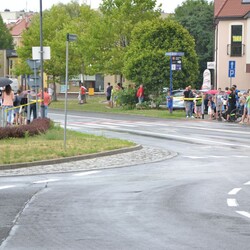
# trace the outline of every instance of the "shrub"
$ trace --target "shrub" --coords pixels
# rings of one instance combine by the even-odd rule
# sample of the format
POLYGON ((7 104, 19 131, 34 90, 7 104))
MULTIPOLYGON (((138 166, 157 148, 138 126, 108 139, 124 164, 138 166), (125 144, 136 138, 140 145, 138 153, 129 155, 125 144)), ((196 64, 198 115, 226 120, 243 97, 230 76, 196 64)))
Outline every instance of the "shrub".
POLYGON ((132 88, 128 88, 121 91, 119 91, 117 97, 119 101, 119 104, 124 108, 130 109, 134 109, 136 104, 136 90, 132 88))
POLYGON ((16 126, 4 127, 0 127, 0 139, 11 138, 19 138, 23 137, 32 136, 42 133, 44 133, 52 126, 52 122, 50 119, 46 118, 39 118, 34 120, 30 123, 31 124, 16 126))

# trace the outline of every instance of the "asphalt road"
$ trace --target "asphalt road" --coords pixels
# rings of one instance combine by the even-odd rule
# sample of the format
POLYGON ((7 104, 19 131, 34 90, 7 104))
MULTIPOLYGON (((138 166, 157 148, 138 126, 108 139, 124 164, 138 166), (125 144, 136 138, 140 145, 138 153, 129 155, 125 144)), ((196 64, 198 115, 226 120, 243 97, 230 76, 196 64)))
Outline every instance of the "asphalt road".
MULTIPOLYGON (((249 167, 250 149, 250 127, 236 124, 191 120, 169 121, 150 118, 129 117, 98 114, 86 114, 73 113, 68 116, 68 128, 113 137, 125 138, 146 146, 169 150, 179 155, 167 160, 121 168, 106 169, 85 172, 0 178, 0 235, 2 242, 0 249, 145 249, 168 249, 173 250, 210 249, 249 250, 250 206, 250 171, 249 167)), ((63 122, 64 114, 54 113, 50 116, 59 122, 63 122)))

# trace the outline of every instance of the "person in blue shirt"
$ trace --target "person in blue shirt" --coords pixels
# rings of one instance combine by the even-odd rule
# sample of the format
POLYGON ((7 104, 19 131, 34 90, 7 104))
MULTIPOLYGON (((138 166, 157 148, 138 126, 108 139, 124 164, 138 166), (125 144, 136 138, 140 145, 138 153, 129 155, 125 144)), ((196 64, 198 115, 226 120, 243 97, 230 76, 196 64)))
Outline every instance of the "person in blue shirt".
POLYGON ((174 112, 173 111, 173 97, 170 95, 170 91, 167 92, 166 101, 167 107, 170 113, 174 112))

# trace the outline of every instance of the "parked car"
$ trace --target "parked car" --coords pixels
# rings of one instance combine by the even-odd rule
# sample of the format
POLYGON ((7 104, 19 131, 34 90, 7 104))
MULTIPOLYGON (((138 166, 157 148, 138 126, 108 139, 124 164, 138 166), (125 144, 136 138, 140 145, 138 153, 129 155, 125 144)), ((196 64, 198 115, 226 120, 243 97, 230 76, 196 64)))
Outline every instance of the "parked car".
POLYGON ((183 101, 184 95, 184 90, 174 90, 172 91, 173 101, 173 109, 183 109, 184 111, 185 107, 184 100, 183 101))
MULTIPOLYGON (((183 110, 185 109, 184 100, 183 101, 184 95, 184 90, 180 89, 178 90, 174 90, 172 91, 173 101, 173 109, 183 109, 183 110)), ((166 96, 169 89, 169 88, 163 88, 163 92, 166 96)), ((164 103, 166 106, 166 101, 164 103)))

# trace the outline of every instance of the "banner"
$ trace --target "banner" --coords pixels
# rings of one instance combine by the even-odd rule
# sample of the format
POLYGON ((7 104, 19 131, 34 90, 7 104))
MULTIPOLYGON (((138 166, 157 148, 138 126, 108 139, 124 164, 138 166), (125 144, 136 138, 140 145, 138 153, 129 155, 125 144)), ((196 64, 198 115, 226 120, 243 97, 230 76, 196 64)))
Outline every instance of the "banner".
POLYGON ((210 70, 206 69, 203 74, 203 81, 202 90, 211 90, 211 74, 210 70))

